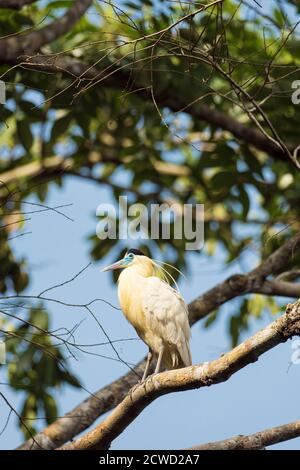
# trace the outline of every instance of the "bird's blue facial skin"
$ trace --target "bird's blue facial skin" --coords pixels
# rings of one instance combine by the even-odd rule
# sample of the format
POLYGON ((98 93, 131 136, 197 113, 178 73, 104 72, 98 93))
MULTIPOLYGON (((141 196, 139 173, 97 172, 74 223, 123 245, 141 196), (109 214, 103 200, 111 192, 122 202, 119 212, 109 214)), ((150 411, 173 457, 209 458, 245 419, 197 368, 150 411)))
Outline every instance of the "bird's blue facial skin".
POLYGON ((130 253, 124 257, 124 266, 128 266, 132 263, 134 259, 134 255, 131 253, 130 253))

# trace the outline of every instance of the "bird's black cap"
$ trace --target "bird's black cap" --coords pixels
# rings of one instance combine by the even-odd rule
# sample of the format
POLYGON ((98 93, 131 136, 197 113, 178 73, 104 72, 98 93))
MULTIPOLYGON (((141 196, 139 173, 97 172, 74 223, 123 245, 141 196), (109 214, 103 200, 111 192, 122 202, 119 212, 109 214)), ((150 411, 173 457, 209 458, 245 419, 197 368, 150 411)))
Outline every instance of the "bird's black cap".
POLYGON ((127 254, 130 254, 131 253, 135 255, 142 256, 147 256, 144 253, 137 249, 129 249, 127 252, 127 254))

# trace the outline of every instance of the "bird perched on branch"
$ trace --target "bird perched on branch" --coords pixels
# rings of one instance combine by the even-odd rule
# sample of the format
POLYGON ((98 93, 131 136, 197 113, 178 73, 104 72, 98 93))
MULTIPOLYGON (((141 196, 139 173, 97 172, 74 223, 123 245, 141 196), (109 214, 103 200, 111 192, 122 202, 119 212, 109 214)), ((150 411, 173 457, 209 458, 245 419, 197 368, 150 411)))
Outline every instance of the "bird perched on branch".
POLYGON ((144 341, 149 348, 146 366, 142 380, 143 382, 147 376, 154 355, 157 359, 155 373, 160 372, 162 364, 166 369, 175 369, 191 365, 191 356, 189 344, 190 336, 190 330, 187 306, 178 291, 170 286, 166 277, 165 272, 174 280, 166 270, 155 261, 136 249, 130 249, 122 259, 102 270, 107 271, 124 268, 118 279, 118 297, 123 312, 128 321, 132 324, 140 338, 144 341), (159 273, 163 274, 163 279, 159 278, 159 273))

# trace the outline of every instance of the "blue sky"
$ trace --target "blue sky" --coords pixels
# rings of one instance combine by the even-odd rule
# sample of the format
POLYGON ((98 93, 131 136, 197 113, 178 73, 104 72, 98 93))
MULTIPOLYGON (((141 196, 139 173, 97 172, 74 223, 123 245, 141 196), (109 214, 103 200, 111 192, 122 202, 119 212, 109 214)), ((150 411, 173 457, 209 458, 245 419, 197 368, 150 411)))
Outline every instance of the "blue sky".
MULTIPOLYGON (((228 382, 205 389, 173 394, 159 399, 145 410, 113 444, 112 449, 141 449, 146 448, 167 449, 183 448, 202 442, 220 439, 233 435, 252 432, 298 419, 297 413, 299 376, 300 366, 293 366, 287 371, 292 351, 290 341, 266 354, 256 363, 249 366, 233 376, 228 382)), ((28 257, 33 280, 29 292, 35 294, 48 287, 69 279, 89 262, 87 235, 95 231, 96 221, 94 216, 97 205, 101 202, 110 200, 109 190, 70 177, 63 190, 53 189, 48 202, 53 205, 73 203, 67 212, 75 221, 70 222, 53 213, 43 213, 34 215, 27 228, 33 233, 14 242, 17 252, 28 257)), ((100 297, 117 305, 116 287, 111 281, 109 273, 100 273, 101 267, 113 258, 101 263, 95 263, 72 283, 52 292, 52 297, 79 304, 100 297)), ((207 331, 200 322, 194 326, 192 333, 192 354, 194 363, 212 360, 230 348, 227 332, 228 315, 234 312, 234 302, 224 307, 217 323, 207 331)), ((190 254, 191 273, 180 281, 182 293, 187 302, 225 278, 230 273, 240 269, 236 266, 226 271, 222 270, 222 265, 214 258, 207 262, 202 255, 190 254)), ((80 353, 76 360, 70 359, 71 369, 79 375, 86 389, 92 392, 126 372, 127 367, 116 361, 80 353)), ((96 324, 82 309, 71 308, 49 305, 54 328, 64 326, 69 328, 84 319, 77 333, 77 341, 81 343, 105 342, 105 337, 96 324)), ((126 321, 120 312, 98 302, 93 310, 109 335, 111 339, 136 338, 136 332, 126 321)), ((60 414, 68 411, 87 396, 87 392, 68 388, 55 393, 60 405, 60 414)), ((146 353, 146 347, 140 340, 117 344, 118 350, 123 359, 134 364, 146 353)), ((22 440, 22 436, 16 429, 16 418, 12 417, 5 433, 1 436, 0 445, 2 449, 16 447, 22 440)), ((253 323, 247 336, 269 323, 273 319, 266 316, 261 320, 253 323)), ((275 448, 299 448, 300 438, 277 446, 275 448)), ((116 358, 110 347, 102 346, 97 349, 97 353, 116 358)), ((5 388, 5 394, 16 405, 20 399, 5 388)), ((4 423, 7 414, 1 412, 0 428, 4 423)), ((4 372, 2 368, 0 377, 2 382, 4 372)))

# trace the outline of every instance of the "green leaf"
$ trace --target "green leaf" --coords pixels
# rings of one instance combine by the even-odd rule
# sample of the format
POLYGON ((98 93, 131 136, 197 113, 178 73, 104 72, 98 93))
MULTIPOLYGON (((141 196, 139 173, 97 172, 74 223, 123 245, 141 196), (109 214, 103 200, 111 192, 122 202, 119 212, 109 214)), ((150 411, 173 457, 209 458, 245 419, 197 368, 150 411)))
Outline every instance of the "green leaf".
POLYGON ((72 120, 72 116, 71 113, 69 113, 61 118, 56 120, 52 128, 50 140, 53 142, 59 137, 65 133, 69 127, 70 124, 72 120))
POLYGON ((219 310, 215 310, 210 314, 209 315, 206 319, 204 323, 204 327, 207 328, 209 327, 214 323, 217 318, 219 310))
POLYGON ((36 121, 40 121, 44 120, 45 116, 45 112, 40 108, 38 107, 33 103, 29 101, 25 100, 19 100, 19 105, 23 112, 29 116, 36 121))
POLYGON ((243 207, 243 218, 246 219, 250 208, 250 199, 247 191, 243 185, 239 185, 238 187, 240 199, 240 201, 243 207))
POLYGON ((73 0, 54 0, 56 1, 52 1, 49 3, 49 7, 52 9, 61 8, 68 8, 73 4, 73 0))
POLYGON ((239 321, 237 317, 236 316, 232 316, 230 319, 229 331, 231 336, 232 343, 232 347, 234 347, 237 345, 239 336, 239 321))
POLYGON ((220 189, 224 189, 224 187, 230 187, 230 186, 235 184, 236 182, 236 176, 234 173, 226 171, 218 171, 211 179, 210 184, 212 185, 213 189, 219 190, 220 189))
POLYGON ((54 422, 58 415, 58 410, 57 405, 54 398, 50 395, 47 393, 43 395, 42 400, 43 405, 45 412, 46 420, 48 424, 54 422))
POLYGON ((18 119, 17 124, 17 131, 20 142, 27 151, 30 152, 30 150, 33 144, 33 137, 30 126, 28 120, 24 119, 20 121, 18 119))

